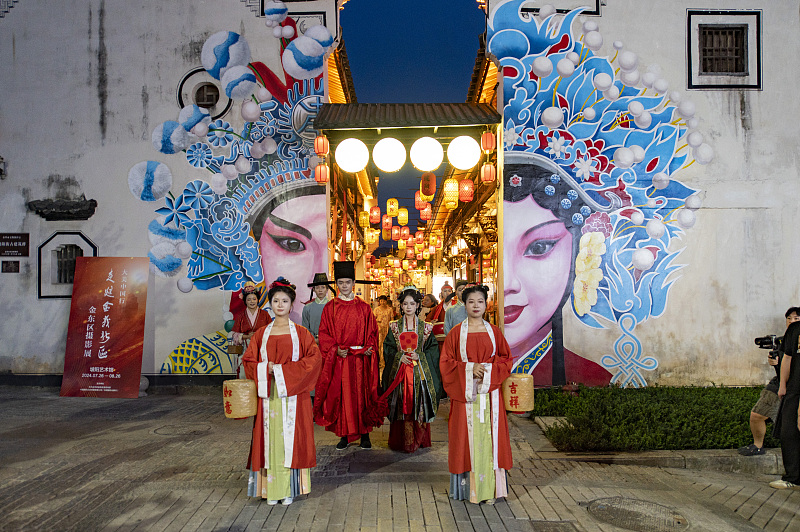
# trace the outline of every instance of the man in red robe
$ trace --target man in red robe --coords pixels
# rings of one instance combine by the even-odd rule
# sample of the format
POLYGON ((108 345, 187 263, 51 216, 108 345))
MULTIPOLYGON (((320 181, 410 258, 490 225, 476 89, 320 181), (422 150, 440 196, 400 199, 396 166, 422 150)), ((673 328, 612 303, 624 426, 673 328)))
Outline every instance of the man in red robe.
POLYGON ((354 283, 373 284, 366 281, 355 281, 355 263, 351 261, 334 262, 334 278, 339 292, 338 296, 326 304, 321 317, 318 340, 323 357, 323 369, 315 390, 314 415, 315 422, 342 438, 336 446, 337 451, 346 449, 349 443, 360 439, 360 446, 364 449, 371 448, 369 433, 375 426, 365 420, 365 414, 376 408, 378 397, 379 369, 378 346, 378 327, 370 306, 353 293, 354 283))

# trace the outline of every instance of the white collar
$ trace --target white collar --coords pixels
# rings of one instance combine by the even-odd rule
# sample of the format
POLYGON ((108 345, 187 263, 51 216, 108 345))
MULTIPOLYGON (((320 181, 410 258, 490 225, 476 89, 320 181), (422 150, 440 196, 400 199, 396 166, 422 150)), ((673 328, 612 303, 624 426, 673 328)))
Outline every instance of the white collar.
POLYGON ((340 293, 338 296, 338 298, 344 301, 352 301, 355 297, 355 293, 353 292, 352 291, 348 297, 346 297, 340 293))
POLYGON ((324 304, 328 302, 329 301, 327 295, 324 298, 320 299, 315 297, 315 303, 320 304, 324 304))

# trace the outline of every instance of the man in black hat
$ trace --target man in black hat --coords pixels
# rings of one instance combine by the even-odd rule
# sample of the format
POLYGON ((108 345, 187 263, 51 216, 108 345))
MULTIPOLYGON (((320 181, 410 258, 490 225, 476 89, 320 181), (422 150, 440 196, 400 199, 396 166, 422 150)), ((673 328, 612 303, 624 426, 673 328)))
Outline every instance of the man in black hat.
POLYGON ((365 424, 365 413, 375 409, 378 401, 379 365, 378 352, 378 327, 370 306, 353 293, 354 284, 380 284, 355 279, 355 264, 351 261, 334 262, 334 275, 339 294, 323 308, 318 335, 319 346, 323 356, 323 369, 315 390, 314 416, 317 423, 341 438, 335 449, 343 450, 352 442, 359 440, 362 449, 371 449, 369 433, 375 426, 365 424))
POLYGON ((307 285, 312 289, 312 299, 303 307, 302 316, 302 325, 311 331, 315 339, 318 340, 318 334, 322 311, 329 300, 327 296, 329 290, 333 291, 329 283, 326 273, 316 273, 313 282, 307 285))

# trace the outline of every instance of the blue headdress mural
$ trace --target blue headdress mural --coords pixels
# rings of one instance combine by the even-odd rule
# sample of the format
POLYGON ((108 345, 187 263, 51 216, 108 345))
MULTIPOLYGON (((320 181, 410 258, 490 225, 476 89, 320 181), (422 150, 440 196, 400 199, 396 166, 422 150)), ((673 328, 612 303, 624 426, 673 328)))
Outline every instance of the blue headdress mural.
MULTIPOLYGON (((504 158, 507 169, 520 165, 535 165, 550 178, 542 193, 558 201, 551 210, 577 232, 579 242, 574 259, 574 279, 568 299, 575 317, 592 328, 618 327, 622 331, 612 354, 604 355, 599 363, 613 374, 610 382, 641 387, 647 383, 642 371, 656 369, 657 359, 645 355, 634 328, 651 317, 662 316, 674 278, 669 277, 683 266, 676 264, 676 239, 695 223, 695 211, 702 204, 698 193, 675 179, 677 172, 695 162, 706 165, 714 155, 697 130, 694 105, 672 92, 656 67, 641 74, 637 56, 615 41, 613 58, 596 55, 604 40, 593 20, 584 23, 578 36, 571 31, 581 8, 563 15, 533 16, 520 12, 525 0, 509 0, 498 5, 489 18, 488 52, 498 60, 503 76, 504 158)), ((507 189, 520 186, 523 178, 512 173, 505 176, 507 189)), ((532 371, 538 359, 519 363, 514 371, 532 371)))

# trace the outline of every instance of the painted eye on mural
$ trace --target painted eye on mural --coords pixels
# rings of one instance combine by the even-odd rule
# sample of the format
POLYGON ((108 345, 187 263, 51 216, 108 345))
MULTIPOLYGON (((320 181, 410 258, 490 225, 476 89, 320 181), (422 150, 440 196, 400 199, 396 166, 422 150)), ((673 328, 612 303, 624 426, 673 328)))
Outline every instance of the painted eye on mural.
POLYGON ((548 254, 554 247, 557 243, 559 239, 541 239, 535 241, 528 245, 523 254, 523 256, 530 257, 539 257, 548 254))
POLYGON ((287 236, 283 236, 268 234, 278 246, 291 253, 297 253, 305 251, 306 247, 299 239, 287 236))

